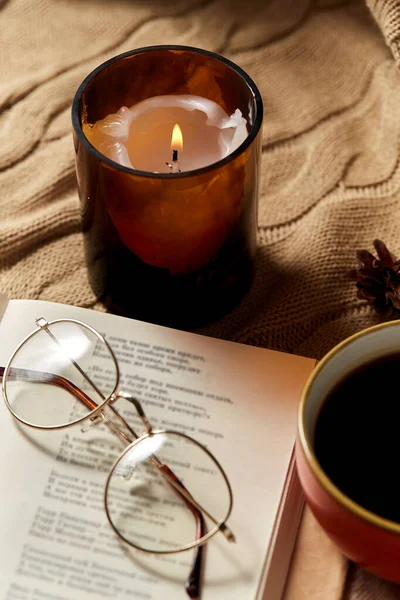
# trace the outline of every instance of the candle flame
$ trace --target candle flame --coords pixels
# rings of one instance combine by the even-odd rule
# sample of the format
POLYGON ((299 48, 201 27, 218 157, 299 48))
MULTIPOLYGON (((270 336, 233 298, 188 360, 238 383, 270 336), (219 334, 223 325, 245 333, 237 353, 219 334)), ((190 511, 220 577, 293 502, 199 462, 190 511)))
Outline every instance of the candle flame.
POLYGON ((178 124, 175 124, 174 128, 173 129, 171 143, 171 149, 181 151, 183 148, 183 137, 181 129, 178 124))

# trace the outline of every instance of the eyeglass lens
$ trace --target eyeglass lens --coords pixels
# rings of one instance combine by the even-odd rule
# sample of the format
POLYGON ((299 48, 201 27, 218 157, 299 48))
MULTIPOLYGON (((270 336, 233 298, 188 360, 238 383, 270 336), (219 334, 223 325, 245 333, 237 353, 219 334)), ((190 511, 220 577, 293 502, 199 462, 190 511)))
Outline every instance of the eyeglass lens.
POLYGON ((96 334, 86 327, 71 321, 60 321, 50 325, 45 329, 36 331, 16 352, 4 383, 9 406, 14 414, 23 421, 37 426, 52 427, 74 423, 104 401, 114 390, 117 380, 117 370, 109 350, 96 334), (76 390, 83 390, 90 402, 79 400, 76 390), (94 364, 94 356, 96 360, 96 368, 94 364))
MULTIPOLYGON (((186 501, 159 471, 150 458, 155 455, 161 462, 169 467, 199 505, 218 521, 224 521, 229 513, 231 500, 228 484, 217 462, 193 440, 174 432, 161 432, 142 439, 134 444, 121 457, 111 473, 106 490, 106 506, 111 524, 126 541, 139 548, 151 552, 168 552, 180 550, 196 541, 196 520, 186 501)), ((218 526, 205 515, 206 531, 218 530, 218 526)))

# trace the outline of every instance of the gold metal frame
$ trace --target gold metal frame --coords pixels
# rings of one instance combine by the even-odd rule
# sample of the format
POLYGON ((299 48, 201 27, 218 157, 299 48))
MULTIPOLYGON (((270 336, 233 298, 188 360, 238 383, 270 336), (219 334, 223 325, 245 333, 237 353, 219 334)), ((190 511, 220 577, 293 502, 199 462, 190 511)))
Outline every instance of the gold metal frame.
POLYGON ((350 345, 355 341, 376 331, 392 327, 400 327, 400 320, 379 324, 363 330, 349 337, 337 345, 327 353, 317 365, 309 377, 303 390, 300 401, 298 421, 299 440, 306 457, 308 463, 313 473, 324 490, 339 504, 345 507, 346 509, 357 517, 377 527, 391 532, 400 536, 400 524, 381 517, 370 511, 364 508, 352 500, 337 487, 333 483, 325 473, 321 467, 317 459, 306 431, 305 414, 308 397, 312 386, 316 378, 325 367, 330 360, 344 348, 350 345))
MULTIPOLYGON (((14 418, 21 423, 32 428, 42 430, 57 430, 69 427, 88 421, 93 425, 104 422, 115 434, 119 435, 128 446, 118 457, 107 478, 104 494, 105 510, 109 523, 118 536, 131 546, 141 551, 153 554, 173 554, 201 546, 220 531, 228 541, 234 542, 235 538, 226 523, 232 511, 233 503, 233 492, 227 476, 219 462, 206 447, 196 440, 180 432, 174 431, 158 431, 154 432, 147 418, 139 401, 128 393, 118 390, 120 378, 120 373, 117 359, 111 347, 103 336, 96 330, 86 323, 73 319, 59 319, 48 322, 42 317, 35 321, 38 329, 26 336, 13 352, 4 370, 2 381, 2 392, 6 406, 14 418), (215 524, 214 528, 199 539, 176 550, 153 551, 137 546, 125 538, 112 523, 106 501, 110 479, 116 466, 124 455, 135 445, 147 438, 162 433, 180 436, 189 440, 200 448, 211 458, 218 468, 227 486, 229 498, 229 507, 223 520, 217 520, 195 500, 169 468, 165 465, 154 455, 149 459, 152 464, 192 509, 201 513, 203 519, 205 515, 215 524), (90 378, 72 358, 63 350, 69 360, 79 371, 91 386, 103 400, 99 405, 84 416, 74 421, 54 426, 40 426, 22 419, 12 408, 7 395, 7 381, 13 361, 20 350, 27 342, 40 332, 45 331, 58 346, 60 343, 48 327, 62 322, 76 324, 94 334, 107 348, 114 363, 116 371, 116 381, 112 392, 106 398, 90 378), (146 433, 140 436, 135 432, 113 406, 118 399, 125 399, 133 404, 146 429, 146 433), (129 436, 116 424, 104 414, 104 407, 108 407, 129 433, 129 436)), ((88 398, 86 406, 96 403, 88 398)), ((86 395, 81 391, 82 396, 86 395)))

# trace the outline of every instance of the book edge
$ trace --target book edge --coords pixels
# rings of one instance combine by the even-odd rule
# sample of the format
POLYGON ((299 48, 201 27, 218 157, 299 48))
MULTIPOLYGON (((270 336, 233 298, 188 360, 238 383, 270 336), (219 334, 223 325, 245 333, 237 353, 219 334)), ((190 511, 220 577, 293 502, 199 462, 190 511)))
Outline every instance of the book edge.
POLYGON ((295 460, 295 451, 293 446, 292 452, 281 497, 265 559, 262 575, 256 596, 256 600, 279 600, 282 596, 288 574, 290 561, 292 556, 305 502, 297 472, 295 460))

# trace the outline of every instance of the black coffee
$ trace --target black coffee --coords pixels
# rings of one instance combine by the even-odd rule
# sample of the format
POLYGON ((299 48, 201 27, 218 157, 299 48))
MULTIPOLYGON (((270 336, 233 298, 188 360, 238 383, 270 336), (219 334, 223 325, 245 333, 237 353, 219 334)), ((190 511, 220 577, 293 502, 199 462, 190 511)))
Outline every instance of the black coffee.
POLYGON ((322 468, 336 486, 355 502, 381 516, 400 523, 400 353, 378 359, 363 366, 344 378, 328 396, 322 407, 316 423, 315 436, 315 454, 322 468))

